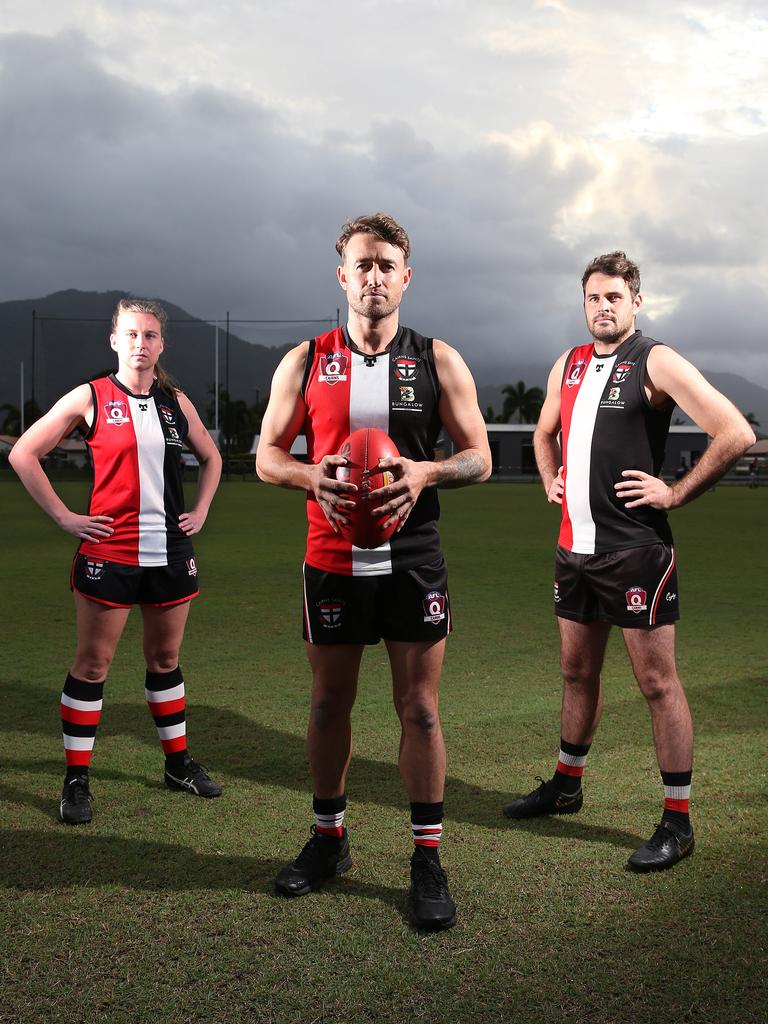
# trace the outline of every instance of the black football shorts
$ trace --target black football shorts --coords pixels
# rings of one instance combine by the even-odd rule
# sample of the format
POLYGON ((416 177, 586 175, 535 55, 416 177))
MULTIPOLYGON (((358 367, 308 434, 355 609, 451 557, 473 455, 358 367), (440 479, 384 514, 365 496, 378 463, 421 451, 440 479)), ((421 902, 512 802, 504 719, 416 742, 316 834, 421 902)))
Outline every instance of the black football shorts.
POLYGON ((304 564, 303 638, 313 644, 376 644, 381 639, 409 642, 426 642, 446 637, 452 628, 446 564, 442 555, 437 561, 415 569, 403 570, 385 575, 355 576, 330 573, 304 564))
POLYGON ((197 596, 199 592, 197 563, 194 556, 163 566, 142 567, 98 559, 88 555, 76 554, 73 563, 70 584, 71 589, 94 601, 108 606, 126 608, 134 605, 167 606, 183 603, 197 596))
POLYGON ((603 621, 625 628, 642 628, 675 622, 679 617, 678 584, 674 548, 664 542, 599 554, 577 554, 558 546, 556 554, 554 592, 555 612, 557 616, 583 623, 603 621))

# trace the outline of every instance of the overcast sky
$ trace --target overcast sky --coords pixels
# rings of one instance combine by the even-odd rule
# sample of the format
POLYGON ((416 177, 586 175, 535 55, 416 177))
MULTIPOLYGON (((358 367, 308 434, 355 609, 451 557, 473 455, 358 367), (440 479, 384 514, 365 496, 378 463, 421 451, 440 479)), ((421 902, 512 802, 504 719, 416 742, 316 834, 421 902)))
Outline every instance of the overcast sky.
POLYGON ((0 27, 0 301, 35 297, 68 287, 159 295, 204 318, 331 317, 344 298, 336 285, 334 241, 345 219, 382 208, 402 222, 411 235, 414 278, 402 311, 405 323, 460 347, 482 382, 515 378, 516 367, 550 361, 584 336, 580 286, 582 268, 595 254, 621 247, 640 263, 646 304, 641 326, 706 368, 734 372, 768 386, 765 328, 768 310, 768 223, 765 181, 768 156, 768 15, 765 3, 731 0, 680 4, 650 0, 627 10, 591 0, 282 0, 166 0, 147 4, 137 0, 3 0, 0 27))

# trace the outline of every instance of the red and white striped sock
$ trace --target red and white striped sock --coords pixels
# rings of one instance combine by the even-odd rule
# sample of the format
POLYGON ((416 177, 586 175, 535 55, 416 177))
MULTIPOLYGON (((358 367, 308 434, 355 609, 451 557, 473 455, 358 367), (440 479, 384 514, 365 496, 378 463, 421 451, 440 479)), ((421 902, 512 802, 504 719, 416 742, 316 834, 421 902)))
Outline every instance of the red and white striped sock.
POLYGON ((315 820, 315 829, 318 834, 341 839, 343 834, 343 824, 346 805, 346 794, 332 798, 319 798, 313 795, 313 812, 315 820))
POLYGON ((576 744, 570 743, 561 738, 558 761, 555 773, 552 780, 559 791, 569 794, 577 793, 581 786, 581 782, 591 744, 576 744))
POLYGON ((93 750, 97 728, 101 717, 104 682, 92 683, 78 679, 69 674, 66 678, 61 697, 61 711, 62 727, 67 769, 66 775, 68 779, 88 772, 93 750))
POLYGON ((664 787, 664 811, 663 816, 686 828, 690 826, 689 806, 691 789, 692 771, 682 772, 667 772, 661 769, 661 774, 664 787))
POLYGON ((167 673, 146 672, 145 695, 149 710, 152 715, 166 760, 177 761, 182 760, 187 751, 186 728, 186 706, 184 682, 181 670, 179 666, 167 673))
POLYGON ((439 848, 441 843, 443 831, 443 801, 430 803, 411 802, 411 825, 414 847, 431 858, 439 858, 439 848))

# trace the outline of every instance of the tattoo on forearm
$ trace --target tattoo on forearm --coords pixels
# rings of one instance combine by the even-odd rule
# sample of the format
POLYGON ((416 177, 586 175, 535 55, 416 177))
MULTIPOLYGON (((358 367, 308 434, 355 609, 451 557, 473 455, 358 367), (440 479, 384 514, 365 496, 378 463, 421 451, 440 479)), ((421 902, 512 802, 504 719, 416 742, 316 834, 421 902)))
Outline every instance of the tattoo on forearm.
POLYGON ((465 451, 453 455, 440 464, 440 478, 437 486, 444 487, 458 487, 474 482, 482 476, 486 469, 485 462, 479 453, 472 451, 465 451))

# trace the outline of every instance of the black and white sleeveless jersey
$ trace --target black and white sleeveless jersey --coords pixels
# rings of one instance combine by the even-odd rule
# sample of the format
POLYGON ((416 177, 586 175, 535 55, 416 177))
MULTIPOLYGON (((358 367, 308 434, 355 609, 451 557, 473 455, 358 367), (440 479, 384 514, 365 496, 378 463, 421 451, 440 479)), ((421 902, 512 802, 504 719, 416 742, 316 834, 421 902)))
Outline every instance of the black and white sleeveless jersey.
POLYGON ((559 545, 576 553, 591 554, 672 541, 666 512, 645 506, 628 509, 613 488, 621 479, 621 470, 638 469, 657 476, 662 466, 673 406, 660 410, 650 405, 644 388, 649 350, 659 343, 636 331, 609 356, 596 355, 593 343, 575 348, 567 356, 561 387, 561 442, 565 484, 559 545))

